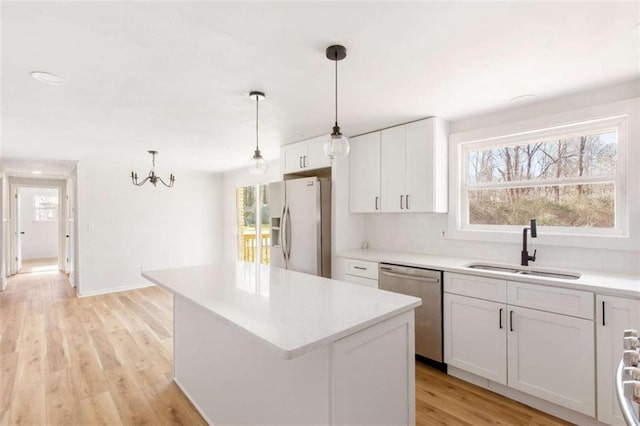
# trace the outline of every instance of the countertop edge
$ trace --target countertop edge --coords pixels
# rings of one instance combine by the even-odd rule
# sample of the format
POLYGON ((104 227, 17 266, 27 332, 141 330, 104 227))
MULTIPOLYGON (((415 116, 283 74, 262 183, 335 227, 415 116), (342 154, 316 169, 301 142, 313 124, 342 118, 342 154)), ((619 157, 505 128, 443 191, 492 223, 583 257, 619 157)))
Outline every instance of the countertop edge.
MULTIPOLYGON (((594 292, 603 295, 636 299, 640 299, 640 277, 636 280, 627 276, 619 277, 612 275, 608 279, 606 273, 597 273, 593 271, 585 271, 583 275, 587 275, 583 282, 580 278, 575 282, 555 279, 520 275, 516 277, 508 273, 465 268, 463 265, 480 261, 476 259, 462 258, 426 254, 370 249, 354 249, 338 251, 335 256, 364 261, 398 263, 409 266, 440 270, 446 272, 456 273, 515 281, 548 286, 594 292), (639 286, 636 290, 616 287, 605 287, 591 283, 597 276, 606 279, 624 281, 630 283, 635 283, 639 286), (416 257, 443 259, 443 263, 424 261, 416 261, 416 257), (455 263, 455 265, 445 264, 448 262, 455 263), (593 273, 596 277, 588 277, 593 273)), ((499 263, 501 262, 485 261, 489 263, 499 263)))

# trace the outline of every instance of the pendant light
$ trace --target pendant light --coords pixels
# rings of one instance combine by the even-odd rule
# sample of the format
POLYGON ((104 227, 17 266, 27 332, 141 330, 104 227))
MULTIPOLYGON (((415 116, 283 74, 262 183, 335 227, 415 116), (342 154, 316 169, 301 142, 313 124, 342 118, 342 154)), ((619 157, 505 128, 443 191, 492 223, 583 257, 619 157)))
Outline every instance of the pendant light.
POLYGON ((250 91, 250 97, 256 100, 256 148, 253 156, 249 162, 249 172, 252 174, 264 174, 267 169, 267 164, 262 156, 259 148, 258 139, 258 118, 259 100, 264 99, 266 95, 262 92, 258 91, 250 91))
POLYGON ((346 47, 339 45, 331 45, 326 50, 326 58, 335 62, 335 123, 330 138, 324 143, 324 153, 331 159, 338 157, 345 157, 348 155, 350 147, 348 138, 341 134, 338 124, 338 76, 337 65, 338 61, 343 60, 346 56, 346 47))

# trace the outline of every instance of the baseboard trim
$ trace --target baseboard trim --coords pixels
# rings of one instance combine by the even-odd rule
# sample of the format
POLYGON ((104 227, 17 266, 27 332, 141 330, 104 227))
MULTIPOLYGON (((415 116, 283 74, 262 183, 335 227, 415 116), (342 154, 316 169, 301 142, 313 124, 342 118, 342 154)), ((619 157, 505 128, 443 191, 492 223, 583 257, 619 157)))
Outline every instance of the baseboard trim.
POLYGON ((132 284, 134 285, 116 287, 98 290, 90 291, 82 291, 78 292, 78 297, 81 298, 101 295, 121 292, 154 286, 156 285, 152 283, 146 282, 147 283, 132 284))
POLYGON ((448 364, 448 374, 452 376, 486 389, 526 405, 544 412, 572 423, 586 426, 605 425, 594 418, 589 416, 528 394, 508 387, 452 366, 448 364))
POLYGON ((205 420, 209 425, 214 425, 213 421, 207 417, 203 411, 193 400, 190 396, 188 392, 184 389, 177 379, 174 376, 173 381, 184 394, 190 402, 198 412, 205 420))

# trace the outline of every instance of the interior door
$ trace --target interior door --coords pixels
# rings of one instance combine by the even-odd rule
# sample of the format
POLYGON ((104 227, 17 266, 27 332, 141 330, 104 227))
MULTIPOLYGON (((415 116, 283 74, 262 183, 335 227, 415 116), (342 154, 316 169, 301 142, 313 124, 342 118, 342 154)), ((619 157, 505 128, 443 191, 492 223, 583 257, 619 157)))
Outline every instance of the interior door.
POLYGON ((15 192, 15 213, 14 217, 15 221, 15 238, 16 242, 15 259, 15 273, 18 273, 22 268, 22 239, 23 231, 21 230, 22 226, 20 218, 21 218, 21 199, 19 193, 19 191, 16 187, 15 192))
POLYGON ((321 248, 320 244, 321 224, 320 199, 320 181, 315 177, 286 181, 287 216, 286 221, 287 235, 288 269, 315 275, 321 270, 321 248))

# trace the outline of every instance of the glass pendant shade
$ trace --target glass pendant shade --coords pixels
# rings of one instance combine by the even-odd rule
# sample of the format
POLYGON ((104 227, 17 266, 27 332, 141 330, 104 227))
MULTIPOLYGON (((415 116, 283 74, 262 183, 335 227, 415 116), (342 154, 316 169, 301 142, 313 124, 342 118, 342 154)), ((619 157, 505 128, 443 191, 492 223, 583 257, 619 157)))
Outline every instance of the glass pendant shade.
POLYGON ((350 148, 350 146, 348 138, 340 133, 334 133, 328 138, 324 145, 324 152, 328 157, 332 159, 337 158, 342 158, 348 156, 350 148))
POLYGON ((254 174, 264 174, 267 169, 267 164, 261 154, 259 150, 256 150, 253 157, 249 161, 248 167, 249 169, 249 173, 254 174))

